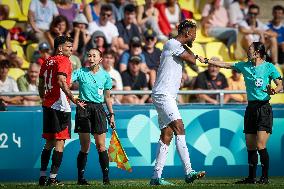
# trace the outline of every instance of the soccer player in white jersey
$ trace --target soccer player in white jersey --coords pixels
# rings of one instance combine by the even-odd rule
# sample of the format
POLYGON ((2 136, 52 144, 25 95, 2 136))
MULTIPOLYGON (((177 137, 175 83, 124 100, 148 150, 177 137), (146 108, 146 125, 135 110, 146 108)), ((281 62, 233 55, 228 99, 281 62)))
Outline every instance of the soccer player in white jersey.
POLYGON ((169 147, 174 133, 177 150, 184 166, 185 178, 186 183, 191 183, 195 180, 205 176, 205 172, 201 171, 197 172, 192 169, 188 150, 185 138, 185 132, 183 123, 176 102, 177 94, 179 90, 182 76, 182 69, 184 62, 191 64, 196 64, 196 57, 187 46, 191 47, 196 37, 196 24, 189 20, 185 20, 178 25, 178 35, 166 42, 163 49, 157 74, 157 78, 152 91, 152 99, 158 113, 158 121, 161 132, 160 138, 158 142, 156 161, 152 178, 149 185, 172 185, 172 183, 166 181, 161 178, 162 173, 166 160, 169 147))

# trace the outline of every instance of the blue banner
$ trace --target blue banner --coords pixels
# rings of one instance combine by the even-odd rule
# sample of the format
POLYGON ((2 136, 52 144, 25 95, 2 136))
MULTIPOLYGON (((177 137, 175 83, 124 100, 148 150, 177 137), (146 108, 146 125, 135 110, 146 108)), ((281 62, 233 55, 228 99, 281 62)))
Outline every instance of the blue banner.
MULTIPOLYGON (((179 107, 183 120, 186 132, 186 140, 189 148, 191 161, 193 168, 197 170, 206 170, 209 176, 242 176, 247 174, 247 155, 243 131, 243 117, 246 106, 240 105, 227 105, 222 107, 206 105, 183 105, 179 107)), ((31 181, 38 179, 40 164, 40 155, 45 141, 41 138, 42 130, 42 114, 41 107, 9 107, 9 111, 0 113, 1 126, 0 127, 0 181, 16 181, 20 180, 31 181)), ((160 133, 157 121, 157 113, 155 109, 152 105, 135 105, 131 106, 123 105, 118 106, 114 106, 116 117, 117 132, 128 156, 133 169, 132 173, 117 169, 114 163, 110 163, 110 178, 151 178, 153 166, 155 162, 156 146, 160 133)), ((273 133, 269 139, 268 148, 271 163, 270 170, 271 175, 283 176, 284 172, 278 167, 284 167, 284 106, 278 105, 273 106, 274 120, 273 133)), ((77 176, 76 160, 80 147, 77 133, 72 133, 72 140, 66 140, 64 155, 62 164, 59 174, 60 179, 65 180, 76 180, 77 176)), ((170 146, 166 166, 164 170, 164 177, 183 177, 184 175, 182 166, 173 140, 170 146)), ((86 177, 90 179, 101 179, 101 174, 97 152, 95 146, 94 139, 92 139, 91 150, 88 157, 88 161, 86 171, 86 177)), ((72 113, 72 132, 74 131, 74 125, 75 109, 73 106, 72 113)), ((107 145, 109 144, 111 133, 110 130, 107 134, 107 145)))

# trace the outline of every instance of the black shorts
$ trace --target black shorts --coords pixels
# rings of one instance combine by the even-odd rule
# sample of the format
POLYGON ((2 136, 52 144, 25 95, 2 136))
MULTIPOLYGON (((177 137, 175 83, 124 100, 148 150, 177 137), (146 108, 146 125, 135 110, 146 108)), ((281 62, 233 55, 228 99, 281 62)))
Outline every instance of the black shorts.
POLYGON ((257 131, 265 131, 268 133, 272 134, 273 116, 272 108, 268 101, 249 101, 248 105, 245 112, 244 123, 244 133, 249 134, 257 134, 257 131))
POLYGON ((57 110, 47 107, 43 107, 43 138, 48 139, 69 139, 71 136, 71 112, 65 112, 57 110))
POLYGON ((103 105, 100 103, 96 103, 84 102, 87 104, 84 109, 78 106, 77 106, 76 110, 75 121, 75 133, 82 133, 101 134, 106 133, 108 130, 107 126, 106 113, 105 113, 103 105))

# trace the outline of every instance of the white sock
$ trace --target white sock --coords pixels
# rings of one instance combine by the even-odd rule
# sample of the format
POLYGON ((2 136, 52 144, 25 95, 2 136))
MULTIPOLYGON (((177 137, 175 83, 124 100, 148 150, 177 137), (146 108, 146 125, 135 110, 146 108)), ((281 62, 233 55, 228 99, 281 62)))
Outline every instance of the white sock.
POLYGON ((192 170, 189 154, 185 139, 185 135, 177 135, 176 138, 176 145, 178 153, 182 161, 184 168, 185 175, 188 175, 192 170))
POLYGON ((165 144, 160 140, 159 140, 158 144, 156 157, 156 161, 154 169, 154 173, 153 174, 152 179, 161 178, 162 173, 164 165, 165 165, 166 159, 168 152, 169 146, 165 144))

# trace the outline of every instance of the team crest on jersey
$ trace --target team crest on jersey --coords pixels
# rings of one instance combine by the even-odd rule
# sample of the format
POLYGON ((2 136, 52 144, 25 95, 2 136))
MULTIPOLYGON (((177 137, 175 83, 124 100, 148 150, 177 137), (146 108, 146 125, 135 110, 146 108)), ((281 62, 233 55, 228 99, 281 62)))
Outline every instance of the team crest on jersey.
POLYGON ((264 82, 262 81, 264 80, 260 78, 256 78, 256 79, 255 83, 256 87, 262 87, 264 82))

